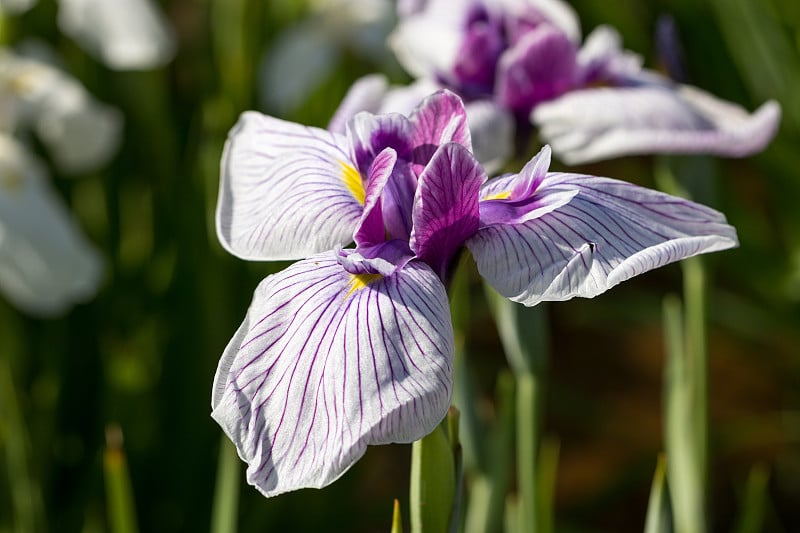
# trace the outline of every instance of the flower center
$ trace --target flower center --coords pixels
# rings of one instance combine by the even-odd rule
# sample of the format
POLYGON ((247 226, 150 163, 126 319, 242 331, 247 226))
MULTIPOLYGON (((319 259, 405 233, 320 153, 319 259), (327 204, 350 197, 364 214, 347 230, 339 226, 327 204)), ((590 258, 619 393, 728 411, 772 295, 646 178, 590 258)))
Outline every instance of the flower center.
POLYGON ((367 285, 384 277, 380 274, 371 274, 367 273, 365 274, 351 274, 350 280, 348 284, 349 289, 345 296, 345 300, 348 298, 354 293, 365 288, 367 285))
POLYGON ((342 173, 342 180, 355 199, 363 206, 365 202, 366 195, 361 177, 358 171, 351 165, 342 161, 338 161, 341 167, 342 173))

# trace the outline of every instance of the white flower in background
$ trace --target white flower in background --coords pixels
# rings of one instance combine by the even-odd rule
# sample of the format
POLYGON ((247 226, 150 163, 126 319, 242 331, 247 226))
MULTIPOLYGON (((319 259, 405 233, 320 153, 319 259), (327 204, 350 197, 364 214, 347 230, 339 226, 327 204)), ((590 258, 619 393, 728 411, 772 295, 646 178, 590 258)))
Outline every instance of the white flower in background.
POLYGON ((343 50, 349 49, 359 56, 377 65, 384 65, 393 58, 386 44, 386 39, 394 24, 395 10, 393 3, 388 0, 312 0, 311 5, 312 13, 310 17, 282 31, 270 45, 262 59, 259 71, 259 88, 263 105, 276 114, 289 113, 303 103, 313 91, 337 69, 343 50))
POLYGON ((121 112, 94 99, 78 81, 55 67, 37 60, 19 56, 8 50, 0 49, 0 130, 12 132, 29 128, 35 131, 60 169, 66 173, 81 173, 101 167, 113 156, 119 145, 122 126, 121 112))
POLYGON ((176 48, 176 39, 172 28, 167 21, 165 16, 151 0, 59 0, 58 22, 61 30, 76 41, 88 52, 111 68, 118 70, 143 70, 161 66, 173 59, 176 48))
POLYGON ((36 2, 36 0, 0 0, 0 12, 6 12, 14 14, 22 13, 26 11, 32 7, 36 2))
POLYGON ((20 309, 33 315, 46 316, 61 313, 74 304, 92 297, 96 291, 102 275, 102 265, 98 254, 81 233, 68 211, 49 185, 44 166, 18 142, 9 136, 0 134, 0 293, 20 309))

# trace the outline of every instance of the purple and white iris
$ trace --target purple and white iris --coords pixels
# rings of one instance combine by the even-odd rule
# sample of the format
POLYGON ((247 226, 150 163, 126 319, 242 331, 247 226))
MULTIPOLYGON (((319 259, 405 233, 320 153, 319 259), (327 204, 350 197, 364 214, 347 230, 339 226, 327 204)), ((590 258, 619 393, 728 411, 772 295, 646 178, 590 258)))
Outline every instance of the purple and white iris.
POLYGON ((542 301, 594 296, 633 276, 688 256, 737 246, 736 234, 722 214, 698 204, 616 180, 576 174, 548 173, 550 153, 546 147, 519 172, 490 180, 470 150, 471 142, 462 100, 450 92, 441 91, 426 98, 410 116, 358 114, 347 124, 345 135, 299 125, 251 112, 243 115, 230 134, 223 157, 217 224, 219 237, 228 251, 247 259, 301 259, 284 270, 261 281, 245 319, 224 352, 216 374, 212 399, 212 413, 248 464, 247 480, 268 496, 304 487, 322 487, 334 481, 363 455, 368 445, 414 441, 426 435, 443 419, 451 401, 454 344, 446 286, 455 259, 466 246, 486 280, 503 295, 529 306, 542 301))
MULTIPOLYGON (((485 101, 483 118, 474 121, 473 134, 477 139, 492 139, 476 129, 487 123, 490 127, 512 118, 524 130, 530 122, 537 127, 541 136, 566 163, 581 163, 632 154, 655 153, 700 153, 736 157, 746 156, 762 150, 774 136, 780 119, 780 106, 774 101, 767 102, 751 115, 739 106, 720 100, 696 88, 675 83, 641 66, 641 58, 621 48, 621 38, 613 28, 602 26, 594 30, 581 46, 579 21, 572 8, 559 0, 429 0, 402 4, 400 22, 390 41, 400 62, 415 77, 453 90, 470 102, 485 101), (504 118, 485 116, 486 108, 504 118)), ((369 110, 369 101, 375 101, 377 92, 365 96, 363 84, 350 99, 350 106, 363 97, 362 109, 369 110)))

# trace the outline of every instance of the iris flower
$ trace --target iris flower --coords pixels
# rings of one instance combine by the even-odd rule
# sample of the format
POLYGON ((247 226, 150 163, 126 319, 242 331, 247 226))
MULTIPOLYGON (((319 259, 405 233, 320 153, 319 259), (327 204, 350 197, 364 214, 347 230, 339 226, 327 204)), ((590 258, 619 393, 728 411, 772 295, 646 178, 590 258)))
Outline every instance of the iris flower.
MULTIPOLYGON (((164 65, 174 57, 176 46, 176 37, 164 14, 153 0, 58 0, 58 25, 62 32, 72 38, 89 53, 109 67, 116 70, 138 70, 155 68, 164 65)), ((0 13, 4 10, 17 14, 28 11, 38 0, 0 0, 0 13)))
POLYGON ((259 283, 244 321, 222 354, 214 382, 211 412, 247 463, 247 480, 267 496, 304 487, 322 487, 337 479, 364 454, 368 445, 414 441, 428 434, 444 417, 451 401, 454 343, 446 287, 455 259, 466 247, 474 258, 480 273, 502 295, 529 306, 542 301, 594 296, 633 276, 688 256, 737 246, 735 231, 720 213, 692 202, 608 178, 549 172, 550 152, 546 147, 519 172, 490 180, 472 153, 464 106, 458 96, 446 91, 428 96, 411 115, 358 113, 347 125, 344 135, 247 112, 231 132, 224 152, 216 228, 223 246, 241 258, 257 260, 301 259, 259 283))
POLYGON ((0 48, 0 131, 19 134, 28 129, 33 130, 44 144, 56 164, 64 173, 78 174, 94 170, 106 164, 119 148, 123 119, 119 111, 95 99, 80 82, 65 72, 51 65, 33 58, 22 56, 8 49, 0 48))
POLYGON ((74 304, 93 296, 102 277, 102 264, 99 255, 83 235, 69 212, 49 184, 45 167, 21 144, 9 136, 0 134, 0 292, 18 308, 32 315, 49 316, 61 313, 74 304))
MULTIPOLYGON (((720 100, 694 87, 678 84, 642 67, 640 57, 621 48, 621 38, 611 26, 597 27, 581 45, 579 21, 571 7, 559 0, 429 0, 401 3, 400 22, 390 41, 401 64, 414 76, 453 90, 469 101, 485 102, 483 111, 497 116, 476 121, 476 127, 513 119, 523 131, 532 123, 561 159, 572 164, 642 153, 700 153, 736 157, 746 156, 762 150, 774 136, 780 119, 780 106, 774 101, 767 102, 751 115, 737 105, 720 100)), ((362 85, 350 99, 351 104, 364 97, 362 109, 369 110, 367 103, 376 99, 376 93, 364 94, 362 85)), ((472 129, 476 138, 488 137, 480 132, 472 129)))

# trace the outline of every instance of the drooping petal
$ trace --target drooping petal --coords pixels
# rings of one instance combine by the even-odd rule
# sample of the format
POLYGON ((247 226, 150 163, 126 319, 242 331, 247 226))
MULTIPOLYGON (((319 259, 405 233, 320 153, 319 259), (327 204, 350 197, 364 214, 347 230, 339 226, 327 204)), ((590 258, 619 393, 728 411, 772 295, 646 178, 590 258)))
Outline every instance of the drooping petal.
POLYGON ((346 138, 320 129, 298 125, 253 112, 245 112, 230 133, 222 156, 221 177, 216 219, 218 239, 228 251, 244 259, 264 260, 297 259, 350 243, 362 213, 365 191, 361 176, 350 159, 346 138))
POLYGON ((353 275, 343 270, 332 251, 299 262, 260 283, 245 320, 225 350, 217 370, 212 398, 212 415, 236 445, 240 457, 248 463, 247 480, 268 497, 304 487, 322 487, 337 479, 364 454, 367 445, 414 441, 429 433, 441 420, 449 407, 452 383, 453 336, 446 293, 440 281, 426 265, 413 261, 389 277, 378 274, 353 275))
POLYGON ((85 301, 94 295, 102 278, 102 263, 99 255, 83 235, 71 215, 49 185, 44 167, 19 144, 10 137, 0 136, 0 290, 12 303, 25 312, 39 316, 51 316, 63 312, 76 303, 85 301))
POLYGON ((576 48, 564 33, 551 25, 542 25, 527 33, 516 46, 505 52, 499 61, 496 94, 497 101, 515 112, 527 114, 537 103, 557 97, 573 87, 576 79, 576 48))
POLYGON ((738 244, 734 228, 726 224, 724 215, 705 206, 621 181, 573 174, 550 174, 541 184, 536 195, 556 195, 573 191, 574 196, 556 209, 544 210, 540 217, 517 224, 500 223, 481 228, 467 243, 480 272, 495 289, 506 297, 529 306, 542 301, 566 300, 575 297, 593 297, 638 274, 693 255, 731 248, 738 244))
POLYGON ((62 31, 74 39, 89 52, 113 69, 122 70, 134 70, 149 69, 161 66, 170 61, 175 54, 176 40, 174 33, 160 9, 150 0, 59 0, 58 24, 62 31))
POLYGON ((761 151, 775 135, 780 119, 780 106, 774 101, 767 102, 751 115, 739 106, 718 99, 693 87, 650 84, 636 87, 599 88, 574 91, 552 101, 540 104, 531 115, 532 121, 538 126, 542 139, 551 144, 554 151, 564 161, 570 164, 578 164, 626 155, 656 153, 702 153, 732 157, 743 157, 761 151))
POLYGON ((413 219, 413 228, 410 240, 410 246, 417 256, 431 266, 441 278, 445 279, 450 260, 466 239, 470 237, 478 230, 479 220, 478 199, 481 185, 487 178, 481 166, 464 146, 456 143, 450 143, 439 148, 421 175, 414 202, 413 219))
POLYGON ((451 142, 459 143, 471 151, 472 147, 469 127, 466 112, 460 97, 446 89, 426 97, 410 118, 414 131, 412 140, 413 150, 412 158, 414 171, 417 175, 424 169, 439 146, 451 142))

